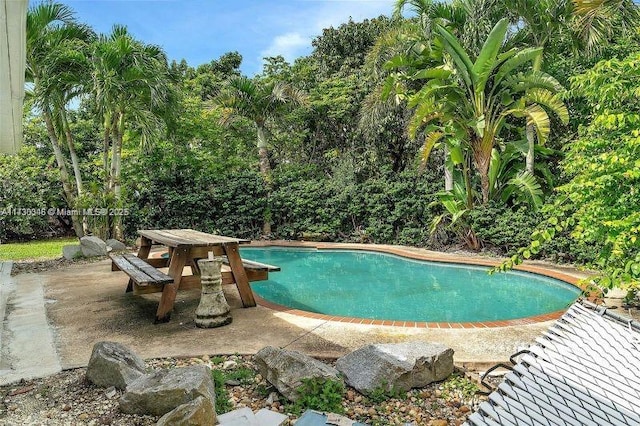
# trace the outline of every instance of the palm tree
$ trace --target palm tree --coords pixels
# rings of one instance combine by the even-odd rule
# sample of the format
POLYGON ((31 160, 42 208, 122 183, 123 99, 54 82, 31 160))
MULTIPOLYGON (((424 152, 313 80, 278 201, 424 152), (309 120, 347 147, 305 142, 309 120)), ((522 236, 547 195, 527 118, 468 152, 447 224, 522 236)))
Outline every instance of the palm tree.
MULTIPOLYGON (((70 207, 75 208, 77 198, 82 190, 82 180, 73 142, 70 136, 65 136, 71 154, 76 183, 75 189, 69 175, 66 159, 60 144, 61 136, 65 135, 68 129, 66 121, 66 106, 71 99, 80 93, 75 82, 82 80, 81 73, 75 73, 76 69, 67 67, 82 51, 94 34, 86 27, 76 23, 71 9, 64 5, 56 3, 42 3, 28 10, 27 17, 26 81, 33 83, 32 93, 35 99, 35 105, 41 109, 49 138, 59 170, 65 198, 70 207)), ((71 218, 76 236, 81 237, 85 234, 79 217, 74 214, 71 218)))
MULTIPOLYGON (((256 144, 258 150, 260 170, 265 182, 268 194, 270 191, 271 169, 268 150, 268 124, 279 117, 291 107, 306 104, 307 98, 304 92, 287 83, 279 81, 255 81, 243 76, 231 78, 226 86, 214 101, 223 109, 222 123, 227 125, 234 120, 242 117, 253 122, 256 128, 257 135, 256 144)), ((269 219, 266 215, 262 231, 267 235, 271 233, 271 225, 269 219)))
MULTIPOLYGON (((568 121, 568 110, 556 94, 563 88, 552 76, 540 71, 531 71, 523 68, 543 53, 541 48, 512 49, 502 52, 508 27, 508 19, 502 19, 495 25, 474 61, 452 33, 441 26, 435 26, 439 39, 450 58, 450 63, 420 71, 415 77, 425 81, 421 89, 410 97, 409 105, 416 108, 408 129, 414 137, 419 130, 425 130, 426 134, 422 157, 428 158, 435 144, 444 141, 453 149, 460 165, 463 160, 459 152, 469 152, 473 165, 479 176, 481 185, 482 203, 486 204, 490 197, 489 166, 497 139, 509 116, 526 118, 527 123, 534 126, 538 140, 543 143, 550 133, 550 121, 546 110, 553 112, 564 122, 568 121)), ((467 190, 467 204, 470 208, 473 204, 470 180, 465 178, 467 190)))
POLYGON ((261 172, 267 183, 270 178, 271 170, 268 151, 268 141, 267 136, 269 122, 277 118, 290 107, 306 104, 306 94, 302 91, 287 83, 278 81, 262 82, 255 81, 243 76, 233 77, 225 88, 216 98, 216 102, 223 110, 223 121, 226 125, 234 119, 242 117, 251 121, 255 124, 257 135, 256 144, 258 151, 261 172))
MULTIPOLYGON (((92 73, 92 90, 98 112, 102 118, 103 136, 103 158, 104 188, 107 199, 112 199, 116 206, 121 206, 121 173, 123 141, 126 131, 139 132, 142 146, 153 143, 165 128, 170 115, 173 98, 173 90, 166 55, 159 47, 145 44, 136 40, 130 35, 125 27, 115 25, 110 35, 103 35, 94 43, 92 55, 93 68, 92 73)), ((122 238, 121 220, 120 216, 115 216, 112 225, 112 235, 116 238, 122 238)))

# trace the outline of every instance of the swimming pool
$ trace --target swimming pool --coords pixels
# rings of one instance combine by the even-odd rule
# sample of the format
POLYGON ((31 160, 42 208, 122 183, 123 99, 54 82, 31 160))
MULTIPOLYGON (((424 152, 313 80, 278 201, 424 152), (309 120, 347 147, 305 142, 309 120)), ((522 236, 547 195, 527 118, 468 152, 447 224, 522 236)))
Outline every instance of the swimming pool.
POLYGON ((250 248, 241 248, 243 257, 260 262, 280 266, 282 271, 270 274, 270 280, 251 283, 254 293, 269 302, 304 311, 334 316, 351 317, 384 320, 427 322, 469 322, 500 321, 531 317, 565 309, 580 295, 580 290, 571 284, 541 275, 518 271, 488 275, 488 267, 420 261, 378 252, 339 250, 321 250, 302 248, 250 248))

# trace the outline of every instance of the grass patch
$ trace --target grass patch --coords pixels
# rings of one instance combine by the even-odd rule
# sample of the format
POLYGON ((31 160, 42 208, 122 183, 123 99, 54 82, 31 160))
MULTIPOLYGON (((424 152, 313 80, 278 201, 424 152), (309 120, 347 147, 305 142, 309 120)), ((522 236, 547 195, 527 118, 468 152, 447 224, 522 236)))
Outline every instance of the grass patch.
POLYGON ((0 261, 13 260, 13 261, 30 260, 40 260, 61 258, 62 254, 62 247, 65 245, 78 244, 78 239, 75 237, 41 240, 22 243, 16 243, 0 244, 0 261))
POLYGON ((252 382, 255 376, 255 372, 251 369, 246 367, 241 367, 224 373, 226 380, 234 380, 239 382, 242 384, 248 384, 252 382))
POLYGON ((296 390, 300 396, 295 403, 291 403, 286 407, 287 411, 297 415, 308 409, 326 412, 333 412, 339 414, 343 414, 345 410, 342 404, 343 397, 346 391, 342 382, 330 379, 316 378, 311 379, 302 379, 302 385, 296 390))
POLYGON ((230 411, 233 407, 228 393, 225 387, 225 381, 226 379, 223 372, 219 370, 211 370, 212 377, 214 384, 215 392, 216 396, 215 401, 215 410, 217 414, 223 414, 230 411))

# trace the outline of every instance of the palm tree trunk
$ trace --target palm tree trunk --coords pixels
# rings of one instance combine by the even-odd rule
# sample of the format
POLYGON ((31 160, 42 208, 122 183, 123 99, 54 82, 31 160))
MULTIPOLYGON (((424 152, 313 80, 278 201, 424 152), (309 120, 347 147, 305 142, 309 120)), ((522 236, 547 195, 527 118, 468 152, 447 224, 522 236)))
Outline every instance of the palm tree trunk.
POLYGON ((482 200, 482 204, 485 205, 489 203, 490 182, 489 178, 488 173, 491 157, 490 152, 486 153, 481 149, 479 150, 474 150, 474 161, 476 169, 480 177, 482 200))
POLYGON ((105 116, 104 124, 103 145, 103 161, 104 183, 104 187, 105 191, 109 191, 109 179, 110 175, 109 170, 109 152, 111 136, 111 121, 110 117, 105 116))
POLYGON ((526 171, 533 175, 534 171, 535 161, 535 130, 533 124, 527 124, 525 129, 528 145, 528 149, 526 157, 526 171))
MULTIPOLYGON (((121 166, 121 157, 123 137, 123 113, 118 113, 114 115, 114 122, 111 131, 112 138, 111 151, 111 159, 108 188, 109 192, 113 195, 114 205, 108 207, 121 207, 121 186, 120 182, 121 166)), ((122 239, 121 216, 115 215, 108 218, 111 222, 105 229, 110 230, 110 237, 118 239, 122 239)))
POLYGON ((79 165, 79 161, 75 147, 73 136, 71 132, 66 113, 65 109, 61 107, 61 115, 66 139, 70 154, 72 166, 74 173, 75 180, 76 184, 77 195, 80 196, 83 194, 83 181, 79 165))
MULTIPOLYGON (((59 141, 54 128, 50 109, 48 105, 43 106, 43 114, 48 134, 60 173, 60 177, 66 201, 71 209, 75 209, 75 195, 70 180, 65 159, 60 146, 59 141)), ((81 224, 77 215, 71 215, 72 225, 76 235, 79 239, 84 236, 83 229, 81 224)))
MULTIPOLYGON (((535 131, 533 123, 531 123, 526 125, 526 136, 528 144, 528 149, 526 159, 526 163, 525 168, 528 173, 534 174, 535 158, 535 131)), ((542 68, 542 55, 537 56, 532 65, 533 71, 540 71, 542 68)), ((544 45, 540 46, 544 48, 544 45)))
POLYGON ((445 191, 449 192, 453 190, 453 176, 452 171, 448 166, 447 161, 449 157, 449 150, 445 143, 444 150, 444 169, 445 191))
MULTIPOLYGON (((121 183, 120 179, 121 173, 121 162, 123 139, 123 132, 121 128, 117 135, 117 147, 118 147, 115 158, 112 160, 115 165, 114 185, 113 190, 115 198, 115 204, 119 209, 122 205, 121 194, 121 183)), ((118 214, 113 216, 113 232, 112 234, 115 239, 121 240, 123 239, 122 220, 122 216, 118 214)))
MULTIPOLYGON (((267 205, 269 203, 271 192, 271 169, 268 154, 267 141, 263 126, 257 124, 257 144, 259 159, 260 171, 264 180, 267 193, 267 205)), ((268 236, 272 232, 269 214, 267 213, 265 216, 263 224, 263 234, 268 236)), ((269 210, 269 205, 266 209, 269 210)))
MULTIPOLYGON (((75 145, 67 117, 66 111, 64 107, 62 107, 60 112, 61 114, 62 122, 69 151, 76 184, 77 196, 80 198, 83 194, 83 181, 79 165, 79 160, 75 149, 75 145)), ((82 223, 83 233, 87 234, 89 230, 87 219, 83 213, 82 218, 82 223)))
POLYGON ((270 178, 271 170, 268 153, 267 142, 266 136, 264 130, 263 126, 258 126, 257 131, 257 145, 259 158, 260 170, 264 177, 266 182, 270 182, 270 178))

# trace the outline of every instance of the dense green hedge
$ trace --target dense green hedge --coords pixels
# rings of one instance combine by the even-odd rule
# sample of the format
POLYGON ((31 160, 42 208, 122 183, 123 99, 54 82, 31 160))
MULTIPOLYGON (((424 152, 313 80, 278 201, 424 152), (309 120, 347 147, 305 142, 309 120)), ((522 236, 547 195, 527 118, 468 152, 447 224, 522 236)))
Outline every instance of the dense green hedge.
POLYGON ((416 245, 426 245, 429 239, 429 225, 434 213, 429 205, 434 199, 427 194, 434 193, 439 184, 426 175, 408 172, 393 178, 373 178, 350 183, 320 175, 317 171, 281 168, 274 172, 271 192, 269 198, 260 174, 251 171, 235 172, 215 179, 196 173, 194 180, 183 178, 190 174, 181 169, 150 176, 149 182, 133 196, 129 215, 125 220, 127 234, 133 237, 137 228, 172 228, 189 227, 247 238, 260 238, 265 217, 271 220, 272 228, 270 238, 287 239, 318 239, 334 241, 366 241, 380 243, 396 243, 416 245))
MULTIPOLYGON (((527 206, 512 207, 498 203, 492 202, 487 206, 479 208, 471 213, 469 217, 470 225, 485 247, 501 255, 514 255, 519 248, 528 246, 531 241, 531 234, 544 220, 542 215, 533 211, 527 206)), ((595 260, 600 247, 593 245, 587 245, 570 237, 567 233, 558 233, 554 239, 543 247, 542 251, 533 258, 542 258, 564 263, 568 262, 585 264, 595 260)))
MULTIPOLYGON (((454 235, 440 233, 437 241, 429 234, 432 218, 441 212, 432 203, 442 183, 435 171, 421 174, 412 169, 397 175, 391 174, 366 177, 337 173, 330 177, 316 169, 281 166, 274 170, 269 197, 263 179, 257 171, 245 170, 223 174, 207 169, 205 162, 185 159, 175 164, 158 166, 152 173, 136 175, 145 176, 143 181, 137 181, 128 191, 128 215, 125 219, 125 230, 128 237, 135 238, 137 228, 190 228, 254 239, 263 237, 263 223, 267 217, 272 225, 272 234, 267 238, 386 243, 420 246, 438 249, 459 243, 454 235)), ((56 168, 39 160, 33 148, 28 147, 10 161, 0 161, 3 190, 0 196, 0 206, 47 207, 65 205, 60 199, 60 188, 55 183, 56 168)), ((529 243, 531 233, 543 218, 524 207, 516 208, 492 203, 484 208, 480 207, 469 215, 469 224, 487 249, 502 254, 510 254, 529 243)), ((0 240, 45 237, 52 233, 52 225, 46 216, 5 216, 0 218, 0 240)), ((594 259, 598 248, 579 243, 565 235, 559 235, 539 255, 554 260, 568 262, 587 262, 594 259)))

